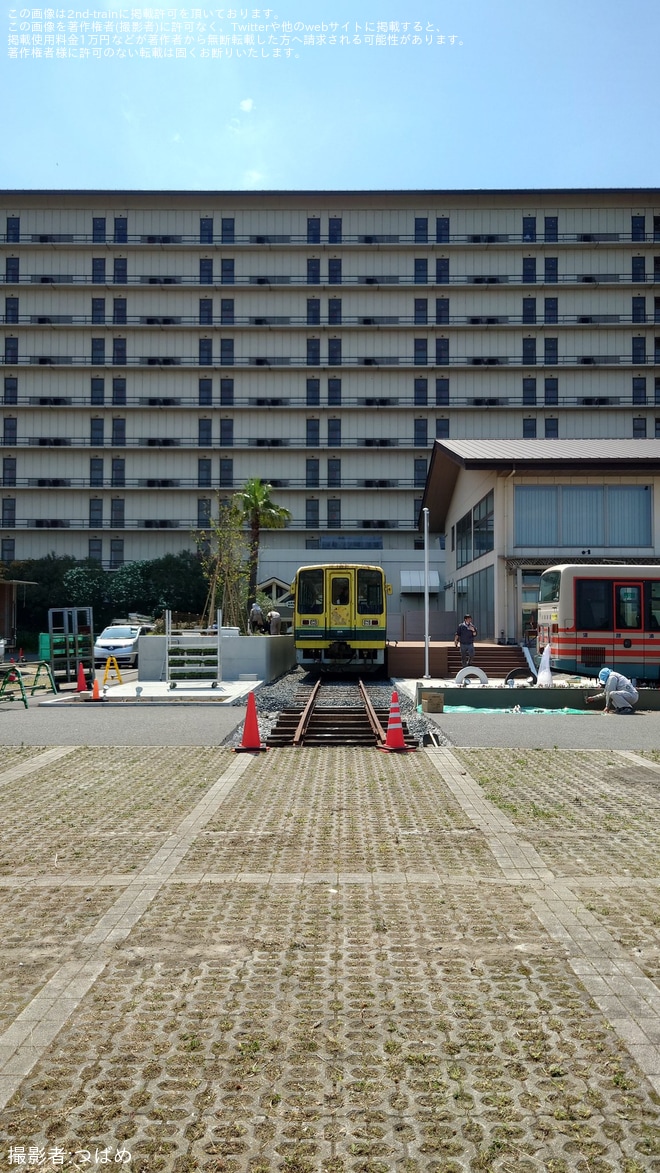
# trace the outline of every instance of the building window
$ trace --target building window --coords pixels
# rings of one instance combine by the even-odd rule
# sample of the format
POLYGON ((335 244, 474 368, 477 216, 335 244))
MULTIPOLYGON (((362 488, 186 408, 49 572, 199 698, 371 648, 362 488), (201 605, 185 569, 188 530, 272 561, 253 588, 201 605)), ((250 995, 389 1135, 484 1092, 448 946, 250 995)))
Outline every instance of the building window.
POLYGON ((114 217, 114 243, 126 243, 128 239, 127 226, 127 217, 114 217))
POLYGON ((522 299, 522 322, 525 324, 536 324, 536 297, 522 299))
POLYGON ((449 258, 436 258, 436 284, 448 284, 450 279, 449 272, 449 258))
POLYGON ((449 324, 450 318, 450 304, 448 298, 436 298, 436 303, 435 318, 436 324, 449 324))
POLYGON ((632 433, 633 439, 646 439, 647 435, 647 425, 646 418, 642 417, 633 417, 633 431, 632 433))
POLYGON ((103 524, 103 498, 93 498, 89 500, 89 528, 102 528, 103 524))
POLYGON ((212 365, 212 339, 199 339, 198 356, 199 365, 212 365))
POLYGON ((18 363, 18 338, 6 337, 5 340, 5 364, 14 364, 18 363))
POLYGON ((0 546, 0 559, 4 562, 13 562, 15 559, 15 539, 11 538, 12 539, 2 538, 0 546))
POLYGON ((103 485, 104 462, 102 458, 95 457, 90 459, 90 463, 89 482, 91 487, 99 487, 103 485))
POLYGON ((113 365, 126 365, 126 361, 127 357, 126 352, 126 338, 113 338, 113 355, 112 359, 113 365))
POLYGON ((199 300, 199 325, 213 325, 213 302, 211 298, 203 298, 199 300))
POLYGON ((6 221, 6 243, 20 243, 20 218, 13 216, 7 216, 6 221))
POLYGON ((631 317, 633 323, 646 323, 646 298, 643 296, 637 296, 632 298, 632 312, 631 317))
POLYGON ((327 443, 328 447, 340 447, 342 442, 341 432, 342 419, 332 418, 327 421, 327 443))
POLYGON ((2 528, 15 528, 16 522, 16 499, 7 497, 2 499, 2 528))
POLYGON ((423 487, 426 482, 428 462, 426 458, 414 458, 414 487, 423 487))
POLYGON ((633 282, 644 282, 646 278, 645 257, 641 256, 632 257, 631 266, 631 278, 633 282))
POLYGON ((306 365, 320 365, 320 339, 306 339, 306 365))
POLYGON ((414 447, 426 447, 428 443, 428 421, 425 419, 414 419, 414 435, 413 439, 414 447))
POLYGON ((5 297, 5 322, 8 324, 16 324, 19 320, 19 298, 15 297, 5 297))
POLYGON ((16 377, 12 376, 5 376, 4 381, 4 401, 5 405, 16 404, 18 400, 18 381, 16 377))
POLYGON ((414 298, 414 323, 425 325, 428 323, 428 299, 424 298, 414 298))
POLYGON ((554 377, 549 377, 544 380, 544 402, 546 406, 558 405, 558 379, 554 377))
POLYGON ((198 487, 210 487, 212 482, 212 462, 210 458, 198 458, 198 472, 197 479, 198 487))
POLYGON ((200 378, 198 382, 198 405, 203 406, 212 406, 212 380, 209 378, 200 378))
POLYGON ((109 565, 110 569, 117 569, 123 565, 124 561, 124 539, 112 538, 110 542, 110 560, 109 565))
POLYGON ((522 267, 522 279, 523 283, 536 283, 536 258, 523 258, 522 267))
POLYGON ((127 258, 115 258, 113 268, 113 284, 127 284, 127 258))
POLYGON ((449 405, 449 378, 444 377, 436 378, 435 387, 435 402, 436 406, 444 406, 449 405))
POLYGON ((307 258, 307 284, 320 284, 320 259, 314 258, 307 258))
POLYGON ((342 243, 343 228, 341 217, 330 217, 328 225, 328 242, 332 244, 337 244, 342 243))
POLYGON ((427 243, 428 239, 428 217, 415 217, 414 224, 414 239, 415 243, 427 243))
POLYGON ((127 324, 127 302, 126 298, 113 298, 113 324, 127 324))
POLYGON ((225 448, 228 447, 232 447, 234 443, 234 423, 233 419, 220 419, 220 446, 225 448))
POLYGON ((203 418, 198 420, 198 446, 203 447, 212 447, 212 420, 203 418))
POLYGON ((214 223, 213 218, 207 217, 200 218, 199 239, 199 244, 213 244, 214 228, 214 223))
POLYGON ((123 528, 125 524, 125 502, 123 498, 113 498, 111 501, 111 515, 110 522, 112 528, 123 528))
POLYGON ((200 259, 199 264, 199 284, 213 284, 213 259, 200 259))
POLYGON ((111 487, 124 487, 125 483, 125 459, 121 457, 113 457, 111 464, 111 487))
POLYGON ((419 406, 426 406, 428 402, 428 380, 425 378, 419 377, 414 379, 414 405, 419 406))
MULTIPOLYGON (((106 279, 106 262, 105 258, 92 258, 92 284, 104 284, 106 279)), ((94 306, 94 301, 91 305, 94 306)))
POLYGON ((428 361, 428 343, 426 338, 416 338, 414 341, 414 365, 426 365, 428 361))
POLYGON ((104 420, 101 418, 92 418, 90 421, 90 446, 97 447, 103 446, 104 442, 104 420))
POLYGON ((308 378, 306 381, 306 402, 307 406, 316 406, 320 405, 320 380, 317 378, 308 378))
POLYGON ((545 283, 558 283, 558 258, 546 257, 544 267, 544 277, 545 283))
POLYGON ((328 302, 328 323, 332 325, 339 325, 342 321, 342 300, 339 298, 330 298, 328 302))
POLYGON ((232 406, 234 403, 234 380, 231 378, 222 378, 220 382, 220 402, 221 406, 232 406))
POLYGON ((211 521, 211 499, 207 498, 197 498, 197 529, 207 529, 211 521))
POLYGON ((544 299, 544 316, 546 324, 558 324, 558 298, 554 297, 549 297, 544 299))
POLYGON ((634 337, 632 340, 632 360, 634 364, 641 364, 646 362, 646 341, 645 337, 634 337))
POLYGON ((306 458, 306 479, 305 481, 306 487, 318 487, 320 482, 320 462, 318 458, 306 458))
POLYGON ((125 405, 127 400, 126 391, 126 377, 113 377, 112 384, 112 404, 121 406, 125 405))
POLYGON ((92 561, 102 562, 102 539, 96 538, 90 538, 88 542, 88 559, 92 561))
POLYGON ((328 378, 328 392, 327 397, 328 405, 333 406, 337 406, 341 405, 342 399, 342 382, 340 378, 328 378))
POLYGON ((105 338, 92 338, 91 343, 91 362, 95 365, 102 365, 105 361, 105 338))
POLYGON ((321 222, 319 217, 307 217, 307 243, 314 244, 320 243, 321 237, 321 222))
POLYGON ((527 377, 522 380, 523 388, 522 387, 523 393, 522 397, 523 405, 529 406, 536 405, 536 379, 532 377, 527 377))
POLYGON ((450 422, 448 418, 444 417, 438 417, 436 420, 436 439, 440 440, 449 439, 450 433, 450 422))
POLYGON ((307 499, 305 503, 305 518, 306 528, 318 528, 319 524, 319 503, 318 499, 307 499))
POLYGON ((222 325, 233 325, 235 320, 234 303, 234 299, 222 298, 221 303, 220 321, 222 325))
POLYGON ((414 261, 414 284, 428 284, 428 262, 427 258, 416 258, 414 261))
POLYGON ((535 439, 537 435, 537 423, 536 419, 530 418, 523 418, 523 430, 522 434, 524 439, 535 439))
POLYGON ((546 216, 544 219, 544 237, 546 242, 554 243, 558 241, 558 216, 546 216))
POLYGON ((660 298, 655 296, 654 301, 654 323, 660 323, 660 298))
POLYGON ((220 346, 220 365, 234 365, 234 339, 221 339, 220 346))
POLYGON ((636 242, 645 240, 645 215, 633 215, 631 218, 631 240, 636 242))
POLYGON ((646 404, 647 399, 646 382, 646 377, 633 377, 632 382, 632 403, 635 405, 639 405, 646 404))
POLYGON ((328 263, 328 280, 329 284, 342 284, 342 259, 330 259, 328 263))
POLYGON ((448 243, 450 239, 450 221, 449 217, 436 217, 436 243, 448 243))
POLYGON ((319 298, 307 298, 307 325, 316 325, 320 324, 321 316, 321 303, 319 298))
POLYGON ((90 400, 91 405, 100 406, 104 404, 104 378, 100 377, 91 377, 90 400))
POLYGON ((16 475, 17 463, 15 457, 3 457, 3 485, 6 487, 12 487, 16 485, 16 475))
POLYGON ((536 242, 536 216, 528 216, 523 218, 522 236, 523 242, 536 242))
POLYGON ((558 438, 559 435, 558 418, 546 418, 545 421, 544 433, 546 439, 558 438))
POLYGON ((524 338, 522 341, 522 361, 524 365, 532 365, 536 363, 536 338, 524 338))
POLYGON ((226 244, 233 244, 235 241, 235 222, 234 218, 228 217, 223 217, 221 220, 221 243, 226 244))
POLYGON ((327 462, 327 483, 328 487, 341 487, 341 458, 329 458, 327 462))
POLYGON ((233 458, 220 457, 220 464, 219 485, 224 488, 229 487, 233 487, 234 480, 233 475, 233 458))
POLYGON ((342 365, 342 339, 332 338, 328 340, 328 365, 342 365))
POLYGON ((19 258, 11 257, 7 257, 5 261, 5 277, 6 283, 17 283, 19 280, 19 258))
POLYGON ((17 442, 17 419, 14 417, 7 417, 4 419, 3 430, 3 442, 5 446, 14 446, 17 442))
POLYGON ((558 361, 558 338, 546 337, 544 340, 544 363, 547 365, 557 365, 558 361))
POLYGON ((327 528, 341 528, 341 500, 336 498, 329 498, 327 501, 327 528))

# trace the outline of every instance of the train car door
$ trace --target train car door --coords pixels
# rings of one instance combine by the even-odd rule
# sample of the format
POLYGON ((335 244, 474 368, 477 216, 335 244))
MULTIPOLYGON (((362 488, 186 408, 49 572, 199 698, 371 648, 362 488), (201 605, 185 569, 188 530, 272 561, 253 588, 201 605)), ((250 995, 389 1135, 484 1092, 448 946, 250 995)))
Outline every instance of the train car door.
POLYGON ((631 581, 614 581, 614 667, 621 665, 621 670, 628 675, 643 675, 645 658, 644 645, 644 637, 643 586, 641 582, 631 581))
POLYGON ((351 619, 351 598, 352 578, 345 572, 336 572, 331 570, 328 574, 329 579, 330 625, 333 637, 344 636, 350 632, 353 625, 351 619))

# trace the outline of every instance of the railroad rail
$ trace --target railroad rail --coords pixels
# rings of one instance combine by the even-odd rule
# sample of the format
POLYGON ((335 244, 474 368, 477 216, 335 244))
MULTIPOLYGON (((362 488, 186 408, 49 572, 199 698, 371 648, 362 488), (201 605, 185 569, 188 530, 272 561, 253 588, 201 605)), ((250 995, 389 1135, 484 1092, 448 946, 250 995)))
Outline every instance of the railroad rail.
MULTIPOLYGON (((352 746, 369 747, 385 745, 389 708, 374 706, 366 686, 361 680, 350 684, 343 683, 339 690, 318 679, 309 694, 300 694, 300 703, 281 711, 276 724, 267 739, 268 747, 352 746), (338 694, 342 703, 336 703, 338 694)), ((404 721, 404 739, 411 748, 417 746, 416 740, 410 736, 404 721)))

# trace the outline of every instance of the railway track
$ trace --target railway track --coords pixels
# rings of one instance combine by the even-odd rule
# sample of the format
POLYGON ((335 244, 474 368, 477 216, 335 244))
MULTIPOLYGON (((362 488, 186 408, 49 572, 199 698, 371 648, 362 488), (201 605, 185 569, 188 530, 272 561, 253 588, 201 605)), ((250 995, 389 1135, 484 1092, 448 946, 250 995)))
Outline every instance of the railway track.
MULTIPOLYGON (((268 747, 298 746, 342 746, 373 747, 385 744, 389 713, 389 707, 375 707, 369 696, 369 691, 362 681, 344 684, 339 688, 320 680, 310 689, 300 689, 293 706, 281 710, 276 723, 267 739, 268 747)), ((418 743, 409 733, 404 720, 403 733, 407 747, 415 748, 418 743)))

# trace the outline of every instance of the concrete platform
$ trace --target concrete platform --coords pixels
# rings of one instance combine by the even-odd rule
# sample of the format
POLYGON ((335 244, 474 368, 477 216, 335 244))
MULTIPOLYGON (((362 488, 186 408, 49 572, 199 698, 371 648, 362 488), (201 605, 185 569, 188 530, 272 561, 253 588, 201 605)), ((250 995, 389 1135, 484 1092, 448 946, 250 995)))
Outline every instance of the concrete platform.
POLYGON ((105 690, 100 684, 102 699, 98 702, 92 702, 91 694, 71 692, 61 693, 54 697, 50 696, 40 701, 42 706, 91 704, 97 707, 104 705, 193 704, 227 705, 247 696, 264 682, 259 680, 219 682, 215 688, 207 681, 192 681, 178 682, 173 690, 166 682, 138 681, 138 679, 108 685, 105 690))

